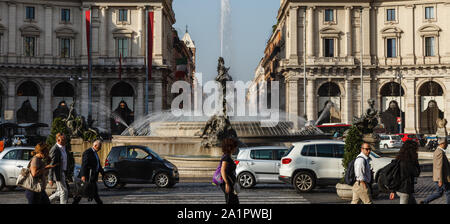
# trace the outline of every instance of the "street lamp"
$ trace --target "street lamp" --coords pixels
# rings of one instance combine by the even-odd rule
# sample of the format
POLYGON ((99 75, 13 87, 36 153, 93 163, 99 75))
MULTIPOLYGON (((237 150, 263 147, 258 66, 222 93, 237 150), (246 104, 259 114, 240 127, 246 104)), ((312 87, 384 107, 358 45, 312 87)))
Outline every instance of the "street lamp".
POLYGON ((360 10, 360 39, 361 37, 360 46, 360 80, 361 78, 360 85, 361 94, 360 107, 361 118, 363 115, 363 104, 364 100, 363 85, 363 47, 364 45, 363 40, 364 42, 362 26, 363 24, 362 22, 363 16, 362 17, 363 7, 361 7, 360 10))
POLYGON ((401 123, 403 123, 402 108, 402 80, 403 76, 400 71, 400 69, 398 69, 396 74, 396 78, 400 79, 399 80, 399 96, 400 100, 399 98, 400 106, 399 105, 400 109, 400 127, 399 132, 402 133, 403 124, 401 123))

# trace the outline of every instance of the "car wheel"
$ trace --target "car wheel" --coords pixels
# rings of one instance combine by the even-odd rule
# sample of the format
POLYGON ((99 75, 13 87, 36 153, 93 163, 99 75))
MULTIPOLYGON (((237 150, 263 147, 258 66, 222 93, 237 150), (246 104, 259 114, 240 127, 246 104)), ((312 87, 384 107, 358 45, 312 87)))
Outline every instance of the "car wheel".
POLYGON ((316 182, 314 175, 309 172, 301 171, 294 176, 293 183, 294 187, 297 191, 301 193, 313 191, 311 190, 314 189, 316 182))
POLYGON ((114 188, 119 184, 119 180, 116 174, 112 172, 109 172, 105 174, 102 179, 104 184, 107 188, 114 188))
POLYGON ((251 173, 247 172, 243 172, 238 175, 238 180, 241 187, 247 189, 253 187, 256 183, 254 176, 251 173))
POLYGON ((5 183, 4 179, 2 175, 0 175, 0 191, 5 187, 5 183))
POLYGON ((385 144, 384 147, 384 149, 388 149, 389 148, 387 144, 385 144))
POLYGON ((165 188, 169 187, 170 183, 170 181, 169 176, 165 173, 160 173, 156 175, 155 179, 155 183, 157 186, 157 187, 161 188, 165 188))

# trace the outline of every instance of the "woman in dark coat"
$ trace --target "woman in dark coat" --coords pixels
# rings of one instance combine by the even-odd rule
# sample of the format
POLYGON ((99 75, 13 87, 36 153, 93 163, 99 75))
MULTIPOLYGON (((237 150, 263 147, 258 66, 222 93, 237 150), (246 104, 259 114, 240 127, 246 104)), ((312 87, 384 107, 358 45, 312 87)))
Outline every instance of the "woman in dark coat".
MULTIPOLYGON (((400 166, 400 183, 399 189, 395 192, 400 198, 400 204, 417 204, 417 203, 414 197, 414 190, 415 178, 419 177, 420 173, 420 168, 418 160, 418 145, 415 141, 409 140, 404 142, 403 146, 401 148, 399 154, 396 158, 399 162, 400 166)), ((390 195, 390 200, 394 199, 395 195, 393 191, 390 195)))
POLYGON ((239 200, 238 197, 237 192, 235 192, 236 174, 236 165, 231 157, 231 156, 236 150, 238 145, 237 141, 231 138, 225 138, 222 142, 222 149, 223 155, 220 162, 222 163, 221 170, 221 174, 224 181, 220 186, 225 195, 226 204, 239 204, 239 200))

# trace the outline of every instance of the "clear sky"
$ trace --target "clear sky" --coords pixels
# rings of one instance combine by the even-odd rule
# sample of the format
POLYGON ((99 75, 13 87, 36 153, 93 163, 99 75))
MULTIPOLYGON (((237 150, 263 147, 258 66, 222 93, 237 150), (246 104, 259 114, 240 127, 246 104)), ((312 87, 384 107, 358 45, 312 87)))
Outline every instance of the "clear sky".
MULTIPOLYGON (((269 39, 272 31, 272 27, 276 22, 276 18, 280 2, 279 0, 230 0, 231 6, 231 39, 230 48, 232 61, 225 61, 227 67, 231 67, 230 74, 234 80, 240 80, 247 81, 252 80, 256 67, 263 56, 267 40, 269 39)), ((197 47, 197 61, 196 68, 197 72, 203 73, 203 82, 213 79, 216 75, 217 60, 220 55, 220 0, 174 0, 173 5, 177 22, 174 26, 182 39, 188 24, 188 30, 197 47)))

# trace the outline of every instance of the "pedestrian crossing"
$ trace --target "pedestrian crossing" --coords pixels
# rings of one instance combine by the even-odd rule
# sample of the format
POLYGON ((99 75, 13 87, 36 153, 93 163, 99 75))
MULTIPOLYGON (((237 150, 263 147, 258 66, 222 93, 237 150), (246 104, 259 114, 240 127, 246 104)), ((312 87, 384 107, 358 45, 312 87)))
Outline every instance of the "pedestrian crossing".
MULTIPOLYGON (((114 204, 225 204, 225 199, 223 193, 218 192, 216 193, 154 193, 132 194, 124 196, 123 198, 119 200, 114 202, 114 204)), ((310 202, 301 195, 289 196, 263 196, 255 194, 247 193, 240 193, 239 198, 240 204, 310 204, 310 202)))

